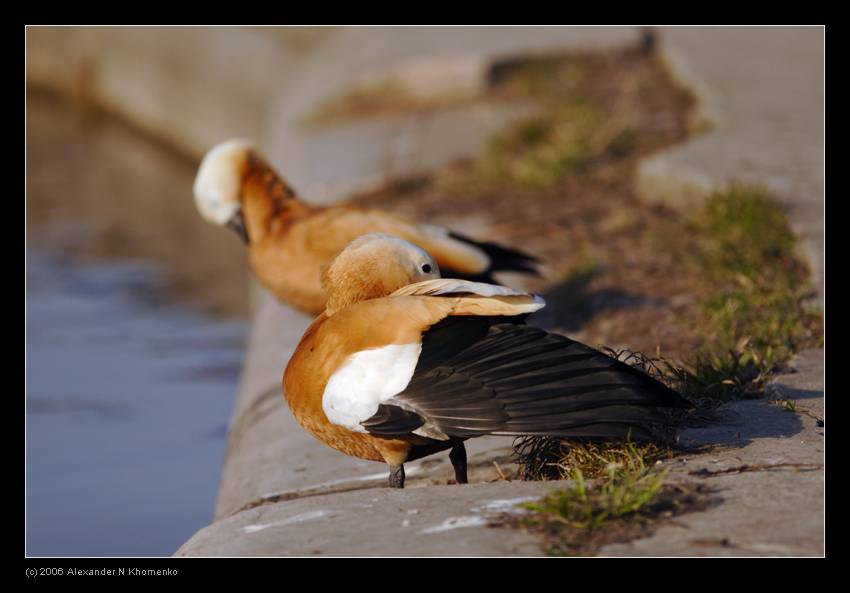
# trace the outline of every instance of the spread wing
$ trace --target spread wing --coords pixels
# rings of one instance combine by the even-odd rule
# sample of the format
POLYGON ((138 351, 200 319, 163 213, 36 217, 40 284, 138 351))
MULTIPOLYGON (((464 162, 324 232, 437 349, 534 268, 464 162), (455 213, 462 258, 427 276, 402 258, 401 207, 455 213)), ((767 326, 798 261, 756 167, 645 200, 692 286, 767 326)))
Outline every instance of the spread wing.
POLYGON ((458 316, 448 317, 432 326, 423 336, 421 353, 412 377, 405 389, 380 405, 377 412, 361 424, 371 434, 386 436, 402 436, 412 432, 437 439, 464 438, 486 435, 544 435, 568 437, 623 438, 630 434, 635 439, 649 438, 649 426, 665 422, 661 408, 690 406, 680 395, 644 373, 576 341, 519 323, 506 322, 506 317, 458 316))

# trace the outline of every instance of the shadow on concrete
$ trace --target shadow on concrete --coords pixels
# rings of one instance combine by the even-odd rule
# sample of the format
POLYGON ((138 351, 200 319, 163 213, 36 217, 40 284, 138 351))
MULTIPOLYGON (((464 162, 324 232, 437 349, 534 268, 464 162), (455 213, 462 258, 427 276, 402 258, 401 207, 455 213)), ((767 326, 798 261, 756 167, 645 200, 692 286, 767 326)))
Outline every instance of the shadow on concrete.
POLYGON ((802 399, 808 399, 821 398, 824 396, 824 392, 820 390, 813 390, 801 389, 793 387, 781 382, 776 382, 771 385, 771 392, 785 399, 791 399, 795 400, 802 399))
POLYGON ((720 410, 720 416, 717 423, 698 428, 687 429, 681 432, 680 445, 686 449, 704 447, 709 445, 729 447, 741 447, 751 444, 754 440, 768 438, 789 438, 801 432, 804 427, 800 416, 781 407, 761 400, 750 400, 731 403, 720 410))
POLYGON ((603 270, 595 268, 575 273, 543 294, 548 306, 534 315, 534 325, 550 330, 554 328, 568 332, 578 331, 595 316, 605 311, 633 308, 663 306, 666 300, 648 297, 612 288, 606 288, 595 290, 590 287, 593 280, 602 274, 603 270))

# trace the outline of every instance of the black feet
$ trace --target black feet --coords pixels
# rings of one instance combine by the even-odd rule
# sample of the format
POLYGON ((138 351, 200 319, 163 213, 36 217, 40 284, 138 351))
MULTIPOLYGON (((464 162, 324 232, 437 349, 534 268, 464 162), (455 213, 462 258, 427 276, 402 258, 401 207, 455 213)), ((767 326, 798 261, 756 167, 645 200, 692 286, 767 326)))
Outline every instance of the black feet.
POLYGON ((459 484, 464 484, 468 483, 467 472, 467 457, 464 442, 459 442, 452 447, 449 457, 455 470, 456 482, 459 484))
POLYGON ((390 466, 389 481, 389 486, 393 488, 404 488, 405 475, 403 465, 396 466, 390 466))

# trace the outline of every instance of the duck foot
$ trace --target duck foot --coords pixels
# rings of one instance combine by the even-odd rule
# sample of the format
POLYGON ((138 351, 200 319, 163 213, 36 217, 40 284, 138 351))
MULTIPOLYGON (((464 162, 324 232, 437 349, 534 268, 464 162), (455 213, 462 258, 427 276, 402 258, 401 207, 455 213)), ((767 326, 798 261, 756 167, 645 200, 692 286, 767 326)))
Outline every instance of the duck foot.
POLYGON ((405 474, 403 465, 394 466, 390 465, 389 482, 389 486, 393 488, 404 488, 405 474))
POLYGON ((459 442, 452 447, 449 457, 455 471, 455 479, 458 484, 464 484, 468 483, 467 470, 467 455, 464 443, 463 442, 459 442))

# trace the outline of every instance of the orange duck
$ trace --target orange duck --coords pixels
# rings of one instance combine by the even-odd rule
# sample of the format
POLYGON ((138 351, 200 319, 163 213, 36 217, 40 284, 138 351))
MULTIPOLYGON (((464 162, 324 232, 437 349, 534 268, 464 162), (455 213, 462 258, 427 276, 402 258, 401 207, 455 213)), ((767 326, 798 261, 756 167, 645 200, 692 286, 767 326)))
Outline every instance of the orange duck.
POLYGON ((492 273, 498 271, 536 272, 535 257, 492 243, 476 241, 438 226, 419 224, 387 212, 350 205, 312 206, 300 201, 294 191, 284 182, 247 141, 232 140, 218 145, 207 153, 200 166, 194 185, 194 194, 199 211, 208 222, 232 227, 246 242, 251 266, 258 279, 280 300, 310 314, 317 315, 325 309, 326 295, 321 283, 321 270, 347 245, 359 236, 372 232, 382 232, 403 238, 427 250, 447 273, 454 277, 492 282, 492 273))
POLYGON ((323 276, 328 295, 326 309, 305 332, 282 377, 285 398, 297 421, 320 441, 348 455, 389 464, 391 487, 404 487, 404 463, 448 449, 458 483, 467 483, 465 440, 482 435, 544 435, 579 438, 649 438, 652 426, 666 423, 662 408, 690 406, 680 395, 642 372, 571 339, 523 324, 525 316, 545 306, 542 298, 493 284, 441 278, 438 263, 425 250, 401 239, 378 233, 359 237, 335 258, 323 276))

